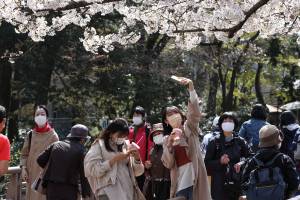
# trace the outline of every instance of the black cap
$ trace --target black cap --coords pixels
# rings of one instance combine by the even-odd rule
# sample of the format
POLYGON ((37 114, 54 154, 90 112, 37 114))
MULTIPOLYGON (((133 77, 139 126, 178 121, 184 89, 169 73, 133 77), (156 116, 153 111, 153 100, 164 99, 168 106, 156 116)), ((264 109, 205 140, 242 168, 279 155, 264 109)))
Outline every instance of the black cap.
POLYGON ((87 127, 85 125, 79 124, 74 125, 71 129, 71 133, 66 137, 69 138, 87 138, 88 136, 89 131, 87 127))

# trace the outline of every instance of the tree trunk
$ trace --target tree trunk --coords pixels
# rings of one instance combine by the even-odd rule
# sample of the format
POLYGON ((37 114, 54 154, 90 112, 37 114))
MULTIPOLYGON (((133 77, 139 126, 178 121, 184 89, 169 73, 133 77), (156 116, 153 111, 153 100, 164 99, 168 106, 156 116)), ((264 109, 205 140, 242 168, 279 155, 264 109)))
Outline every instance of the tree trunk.
POLYGON ((11 64, 6 60, 8 59, 0 59, 0 105, 3 105, 7 110, 8 112, 9 108, 10 102, 11 86, 11 82, 12 70, 11 64))
POLYGON ((296 78, 295 79, 296 75, 296 70, 297 66, 296 65, 292 65, 290 71, 290 80, 291 80, 289 84, 289 92, 288 92, 291 99, 291 101, 296 101, 296 98, 294 92, 294 86, 293 82, 294 82, 296 78))
POLYGON ((217 72, 213 70, 210 77, 209 84, 209 91, 207 107, 207 111, 208 116, 214 116, 216 113, 216 105, 217 93, 219 85, 219 77, 217 72))
POLYGON ((229 87, 228 94, 227 92, 224 108, 223 106, 223 111, 229 111, 233 110, 233 106, 234 104, 233 100, 235 85, 237 77, 237 76, 239 69, 240 62, 239 62, 235 64, 234 64, 231 76, 229 87))
POLYGON ((255 82, 255 89, 257 101, 261 104, 265 106, 266 106, 265 102, 264 101, 263 95, 261 89, 261 87, 260 78, 263 66, 263 64, 262 63, 258 63, 258 66, 256 71, 255 82))
POLYGON ((222 105, 222 111, 226 111, 223 109, 225 108, 226 100, 226 79, 227 78, 223 77, 223 75, 222 71, 221 66, 218 66, 218 76, 220 81, 222 94, 222 102, 221 107, 222 105))

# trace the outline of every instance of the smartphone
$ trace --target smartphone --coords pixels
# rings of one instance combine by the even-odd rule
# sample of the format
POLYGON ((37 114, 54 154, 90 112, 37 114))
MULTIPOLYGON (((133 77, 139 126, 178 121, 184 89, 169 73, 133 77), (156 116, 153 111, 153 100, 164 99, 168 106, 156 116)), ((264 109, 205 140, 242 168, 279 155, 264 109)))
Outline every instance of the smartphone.
POLYGON ((180 77, 173 75, 172 74, 171 79, 173 79, 174 81, 181 82, 182 79, 180 77))

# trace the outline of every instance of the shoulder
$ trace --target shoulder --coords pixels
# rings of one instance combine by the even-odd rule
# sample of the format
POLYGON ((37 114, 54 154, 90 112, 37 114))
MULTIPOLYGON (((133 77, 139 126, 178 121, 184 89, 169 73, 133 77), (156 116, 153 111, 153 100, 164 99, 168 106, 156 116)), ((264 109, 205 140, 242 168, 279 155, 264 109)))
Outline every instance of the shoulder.
POLYGON ((242 124, 242 127, 246 127, 253 123, 253 121, 254 120, 250 119, 246 121, 242 124))
POLYGON ((221 142, 221 138, 220 134, 216 134, 218 135, 215 135, 208 139, 210 140, 208 141, 210 145, 211 144, 215 145, 221 142))
POLYGON ((54 128, 52 128, 49 133, 53 135, 54 137, 58 137, 58 135, 54 128))
POLYGON ((283 153, 280 153, 280 154, 276 160, 278 160, 283 161, 281 162, 285 165, 286 164, 293 164, 294 163, 292 159, 290 158, 291 157, 283 153))
POLYGON ((88 154, 91 154, 96 153, 100 151, 100 147, 102 149, 104 148, 104 144, 103 140, 99 140, 101 139, 97 140, 93 143, 88 151, 88 154))
POLYGON ((237 135, 233 138, 240 143, 246 143, 246 140, 240 136, 237 135))
POLYGON ((2 134, 0 134, 0 141, 3 142, 1 141, 8 142, 9 142, 8 137, 2 134))

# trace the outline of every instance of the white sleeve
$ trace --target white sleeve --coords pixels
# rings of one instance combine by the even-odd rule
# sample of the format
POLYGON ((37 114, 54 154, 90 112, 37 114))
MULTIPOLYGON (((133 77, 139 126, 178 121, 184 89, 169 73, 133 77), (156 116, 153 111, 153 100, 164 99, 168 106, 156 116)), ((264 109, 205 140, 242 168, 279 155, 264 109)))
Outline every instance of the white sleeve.
POLYGON ((195 90, 193 90, 189 92, 190 94, 190 101, 193 102, 197 101, 198 102, 199 101, 198 96, 195 90))

